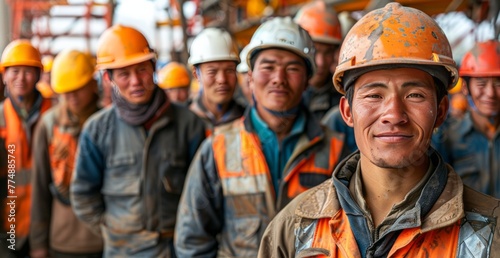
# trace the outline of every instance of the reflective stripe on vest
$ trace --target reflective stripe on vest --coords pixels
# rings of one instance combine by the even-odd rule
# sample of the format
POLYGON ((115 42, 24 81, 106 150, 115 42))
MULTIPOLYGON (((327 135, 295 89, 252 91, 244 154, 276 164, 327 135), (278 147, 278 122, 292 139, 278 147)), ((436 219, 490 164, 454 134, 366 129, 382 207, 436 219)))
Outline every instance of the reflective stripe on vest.
MULTIPOLYGON (((25 130, 31 130, 32 128, 25 129, 22 121, 17 114, 11 100, 7 98, 4 102, 2 115, 5 126, 0 128, 0 134, 5 140, 5 147, 8 155, 13 156, 15 161, 15 175, 12 180, 15 182, 15 187, 14 192, 7 194, 10 196, 16 196, 15 201, 16 205, 14 211, 15 215, 16 236, 22 238, 27 237, 29 231, 31 202, 31 178, 32 156, 31 143, 28 141, 25 130), (14 149, 8 147, 14 145, 14 149), (12 153, 7 150, 14 150, 12 153)), ((43 113, 51 107, 51 100, 43 99, 38 120, 43 113)), ((12 223, 5 219, 4 223, 4 228, 9 230, 12 223)), ((8 218, 11 213, 11 209, 5 209, 4 218, 8 218)), ((19 239, 21 243, 23 239, 19 239)))
MULTIPOLYGON (((239 119, 234 121, 230 132, 215 134, 213 142, 214 156, 219 175, 222 181, 223 191, 225 195, 245 194, 254 194, 269 191, 274 193, 270 172, 263 153, 260 147, 260 143, 258 137, 254 134, 244 130, 243 119, 239 119)), ((320 183, 330 177, 333 171, 334 166, 338 161, 339 154, 342 148, 342 141, 333 137, 326 151, 316 152, 301 160, 293 167, 283 180, 287 188, 286 192, 289 199, 292 199, 306 190, 316 185, 302 185, 300 179, 300 175, 312 177, 319 176, 323 179, 320 183)), ((320 139, 317 138, 312 140, 311 146, 320 139)))
MULTIPOLYGON (((404 229, 397 238, 390 251, 388 257, 486 257, 490 250, 495 222, 495 220, 476 213, 467 213, 465 218, 451 225, 426 232, 422 232, 420 228, 416 228, 404 229)), ((350 228, 347 216, 342 209, 332 218, 323 218, 316 220, 312 220, 310 224, 302 223, 296 232, 296 251, 297 257, 361 257, 354 235, 350 228)))

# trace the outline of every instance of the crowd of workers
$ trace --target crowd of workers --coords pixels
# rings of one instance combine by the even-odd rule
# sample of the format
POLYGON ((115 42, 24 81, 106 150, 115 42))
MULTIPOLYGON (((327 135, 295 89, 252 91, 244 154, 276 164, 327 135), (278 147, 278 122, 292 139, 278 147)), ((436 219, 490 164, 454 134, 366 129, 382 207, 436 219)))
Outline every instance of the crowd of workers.
POLYGON ((42 57, 28 40, 14 40, 4 49, 0 60, 5 99, 0 105, 0 215, 2 223, 0 257, 426 257, 500 257, 500 237, 498 225, 500 198, 500 41, 478 42, 464 57, 459 68, 453 60, 450 44, 435 20, 418 10, 391 3, 364 16, 343 37, 338 16, 319 0, 301 8, 294 17, 276 17, 263 22, 252 36, 250 43, 239 52, 230 34, 221 28, 205 28, 191 43, 188 65, 172 62, 157 71, 155 53, 142 33, 136 28, 120 25, 111 26, 100 36, 95 59, 87 53, 70 49, 64 50, 52 59, 42 57), (200 86, 194 96, 190 90, 191 78, 200 86))

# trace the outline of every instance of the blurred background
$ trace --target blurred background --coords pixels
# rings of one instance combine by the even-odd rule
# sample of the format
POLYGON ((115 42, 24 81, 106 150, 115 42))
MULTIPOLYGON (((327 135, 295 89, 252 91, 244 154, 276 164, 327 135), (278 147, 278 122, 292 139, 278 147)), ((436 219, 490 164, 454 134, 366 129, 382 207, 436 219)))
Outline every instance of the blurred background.
MULTIPOLYGON (((195 0, 191 1, 177 0, 0 0, 0 46, 1 50, 12 40, 20 38, 30 39, 43 55, 55 55, 64 48, 70 47, 95 53, 98 38, 103 31, 110 26, 117 23, 134 26, 146 35, 150 43, 156 50, 160 66, 171 61, 187 62, 187 52, 191 39, 205 27, 212 26, 224 27, 234 35, 241 49, 247 44, 258 25, 268 17, 275 16, 294 15, 299 8, 311 0, 195 0)), ((442 27, 448 37, 454 51, 454 57, 458 64, 462 55, 472 47, 475 42, 499 37, 500 24, 499 13, 500 0, 399 0, 401 4, 419 9, 434 17, 442 27)), ((338 13, 345 33, 362 15, 371 10, 382 7, 390 1, 386 0, 325 0, 326 3, 338 13)))

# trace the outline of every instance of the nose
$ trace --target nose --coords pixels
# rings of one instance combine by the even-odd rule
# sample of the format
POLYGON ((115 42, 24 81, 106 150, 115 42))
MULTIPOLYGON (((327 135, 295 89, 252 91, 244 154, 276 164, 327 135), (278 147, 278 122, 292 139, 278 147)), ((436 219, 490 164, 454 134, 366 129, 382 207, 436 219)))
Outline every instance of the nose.
POLYGON ((398 125, 407 123, 408 121, 408 117, 406 113, 406 110, 404 102, 399 97, 393 96, 395 97, 390 97, 385 100, 383 104, 386 108, 381 117, 382 119, 382 123, 394 125, 398 125))
POLYGON ((315 60, 316 66, 319 68, 317 69, 323 68, 323 66, 325 63, 325 58, 323 54, 318 53, 318 54, 315 55, 315 60))
POLYGON ((286 78, 286 73, 285 68, 281 67, 277 68, 276 68, 273 74, 272 81, 273 85, 277 85, 276 86, 280 85, 284 85, 286 81, 285 76, 286 78))
POLYGON ((134 71, 133 70, 130 74, 130 83, 133 85, 138 85, 140 83, 140 79, 138 73, 134 71))
POLYGON ((227 80, 227 76, 229 76, 224 72, 226 71, 218 71, 216 77, 216 82, 220 84, 224 84, 227 80))
POLYGON ((494 97, 495 93, 496 93, 495 88, 495 86, 493 82, 493 79, 489 79, 487 82, 486 87, 484 89, 484 94, 489 97, 494 97))

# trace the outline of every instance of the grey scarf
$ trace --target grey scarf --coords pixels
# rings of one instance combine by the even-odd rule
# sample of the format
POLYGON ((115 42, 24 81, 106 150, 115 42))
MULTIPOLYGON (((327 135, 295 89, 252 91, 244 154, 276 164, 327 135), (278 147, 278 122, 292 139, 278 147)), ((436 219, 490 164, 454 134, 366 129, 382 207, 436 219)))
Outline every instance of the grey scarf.
POLYGON ((119 117, 128 124, 136 126, 145 124, 148 120, 152 118, 158 109, 165 103, 166 99, 164 92, 160 90, 156 85, 152 96, 150 101, 145 104, 132 104, 128 102, 119 94, 117 90, 112 90, 112 97, 113 103, 117 106, 116 110, 119 117))

